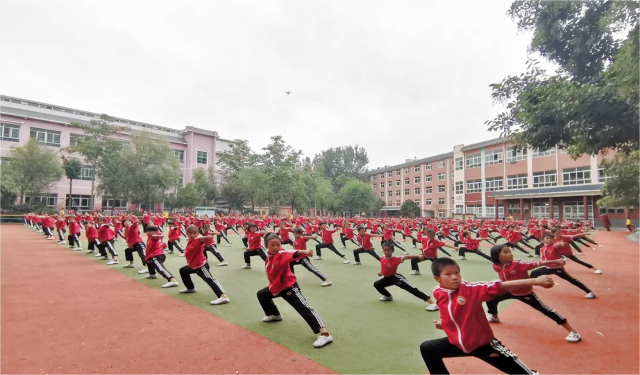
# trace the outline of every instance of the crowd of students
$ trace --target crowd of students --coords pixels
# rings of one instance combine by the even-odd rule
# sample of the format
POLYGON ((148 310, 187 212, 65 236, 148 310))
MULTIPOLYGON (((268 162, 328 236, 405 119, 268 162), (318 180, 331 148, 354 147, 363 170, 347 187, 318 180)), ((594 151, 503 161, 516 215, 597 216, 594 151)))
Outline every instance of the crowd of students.
POLYGON ((301 315, 318 337, 312 346, 320 348, 334 341, 320 315, 303 297, 294 272, 294 267, 299 264, 319 278, 323 287, 331 286, 333 282, 310 261, 322 259, 322 249, 329 249, 346 264, 352 263, 337 247, 333 237, 337 234, 344 250, 348 241, 358 247, 353 252, 354 265, 361 265, 361 255, 368 254, 380 263, 379 279, 372 285, 381 294, 380 301, 393 301, 388 288, 395 285, 427 303, 426 311, 440 311, 440 319, 434 320, 436 327, 445 331, 447 337, 424 342, 419 348, 430 373, 448 373, 441 358, 464 356, 475 356, 507 373, 534 373, 494 337, 489 323, 499 323, 497 306, 500 302, 509 299, 516 299, 529 305, 565 328, 568 333, 565 341, 573 343, 581 342, 581 337, 560 314, 542 302, 531 286, 550 288, 555 284, 550 275, 554 275, 580 288, 588 299, 596 298, 594 292, 567 272, 564 266, 569 260, 602 275, 601 270, 574 255, 574 250, 582 256, 584 250, 601 246, 588 236, 593 229, 591 222, 548 220, 465 220, 422 218, 417 219, 389 218, 297 217, 232 215, 211 217, 177 214, 167 218, 160 214, 144 213, 141 219, 131 214, 113 214, 67 212, 66 215, 25 214, 24 223, 43 232, 47 240, 54 240, 57 234, 60 245, 66 242, 72 250, 82 250, 81 232, 85 235, 87 251, 113 265, 120 263, 114 244, 118 237, 127 245, 125 252, 126 268, 135 268, 135 253, 143 267, 138 272, 156 280, 158 272, 166 281, 162 288, 179 287, 178 281, 164 265, 166 254, 173 254, 176 249, 186 260, 186 265, 178 270, 184 287, 179 293, 196 293, 191 275, 195 274, 204 280, 217 297, 211 305, 228 304, 230 300, 219 281, 212 275, 208 260, 208 253, 214 254, 220 267, 229 265, 218 248, 223 240, 230 247, 230 232, 241 238, 245 249, 243 269, 251 269, 252 258, 257 255, 263 260, 269 285, 256 293, 265 314, 263 322, 281 321, 282 317, 274 302, 275 298, 282 297, 301 315), (500 279, 492 282, 467 282, 462 279, 460 265, 453 259, 456 250, 461 262, 471 253, 485 259, 500 279), (411 275, 420 275, 419 263, 430 260, 432 274, 439 285, 430 296, 412 285, 397 269, 407 259, 411 264, 411 275), (537 259, 528 261, 514 260, 515 250, 537 259), (382 257, 375 250, 373 238, 381 239, 382 257), (488 254, 479 248, 483 240, 492 246, 488 254), (420 253, 411 255, 408 246, 419 248, 420 253), (310 240, 316 241, 315 252, 307 247, 310 240), (403 251, 403 256, 393 255, 397 247, 403 251), (146 235, 146 242, 141 237, 140 226, 146 235), (187 241, 185 247, 180 242, 184 237, 187 241))

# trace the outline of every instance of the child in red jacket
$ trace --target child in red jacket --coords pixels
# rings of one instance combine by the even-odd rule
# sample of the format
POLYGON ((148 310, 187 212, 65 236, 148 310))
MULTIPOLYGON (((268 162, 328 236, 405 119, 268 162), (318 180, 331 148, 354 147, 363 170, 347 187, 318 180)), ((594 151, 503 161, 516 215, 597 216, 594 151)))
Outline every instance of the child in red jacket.
MULTIPOLYGON (((499 302, 509 299, 517 299, 527 304, 564 327, 568 333, 566 340, 571 343, 576 343, 580 341, 581 337, 569 324, 566 319, 561 316, 554 310, 544 304, 533 291, 532 286, 526 286, 521 288, 512 290, 486 303, 488 310, 487 318, 490 323, 500 323, 498 316, 498 306, 499 302)), ((490 252, 494 270, 497 272, 502 281, 518 280, 530 278, 528 271, 541 266, 549 264, 563 265, 565 260, 527 261, 514 260, 510 246, 504 244, 500 244, 492 247, 490 252)))
POLYGON ((459 248, 459 260, 466 260, 465 253, 473 253, 478 255, 490 261, 490 257, 479 249, 479 245, 481 240, 476 238, 472 238, 470 232, 464 231, 461 236, 461 242, 465 245, 459 248))
POLYGON ((537 285, 546 288, 551 288, 554 284, 553 280, 547 276, 532 279, 509 281, 479 282, 469 283, 462 280, 458 264, 450 258, 439 258, 432 263, 432 272, 435 279, 440 285, 433 290, 440 312, 441 321, 434 321, 436 328, 444 330, 447 337, 423 342, 420 347, 421 354, 430 373, 435 374, 449 374, 443 360, 445 358, 472 356, 479 358, 507 374, 534 374, 514 353, 505 348, 495 337, 483 312, 482 303, 490 300, 506 292, 528 286, 537 285))
POLYGON ((156 270, 169 282, 162 285, 163 288, 175 287, 179 285, 179 284, 168 270, 164 267, 164 262, 166 259, 164 252, 166 245, 162 240, 163 236, 164 236, 157 226, 149 225, 145 230, 148 238, 146 246, 145 261, 147 265, 149 273, 146 277, 148 279, 157 279, 156 270))
POLYGON ((274 298, 281 297, 287 301, 303 318, 311 328, 313 332, 320 335, 312 345, 316 348, 321 348, 333 342, 333 338, 328 332, 320 316, 308 303, 300 291, 295 274, 291 270, 289 264, 303 257, 312 255, 312 250, 297 250, 289 251, 282 249, 280 237, 274 234, 269 234, 265 239, 265 245, 268 253, 265 265, 269 286, 257 292, 257 297, 266 315, 262 322, 273 322, 282 320, 280 313, 273 301, 274 298))
POLYGON ((182 280, 186 288, 180 291, 180 293, 195 293, 196 291, 190 275, 194 273, 204 280, 212 289, 218 298, 210 302, 211 305, 228 304, 230 301, 224 290, 218 280, 212 276, 205 252, 205 247, 204 245, 206 240, 213 240, 212 235, 207 238, 199 236, 199 228, 195 226, 189 226, 186 231, 188 242, 185 251, 185 257, 187 261, 187 265, 179 269, 182 280))

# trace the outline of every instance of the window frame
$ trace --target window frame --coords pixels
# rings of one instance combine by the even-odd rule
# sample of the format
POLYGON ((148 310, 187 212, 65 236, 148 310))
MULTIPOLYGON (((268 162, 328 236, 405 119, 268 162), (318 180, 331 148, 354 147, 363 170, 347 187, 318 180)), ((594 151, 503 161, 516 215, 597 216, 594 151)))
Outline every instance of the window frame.
POLYGON ((206 151, 199 151, 199 149, 196 153, 196 164, 207 165, 208 165, 208 152, 206 151), (204 162, 200 161, 202 160, 202 154, 204 154, 204 162))
POLYGON ((467 157, 465 157, 465 168, 468 169, 477 168, 481 166, 482 162, 481 154, 479 153, 477 154, 471 155, 467 157))
POLYGON ((563 169, 562 182, 562 186, 571 185, 576 185, 589 184, 592 182, 591 171, 590 167, 577 167, 573 168, 563 169), (582 178, 578 177, 582 174, 582 178), (576 178, 572 178, 573 175, 576 178))
POLYGON ((506 157, 507 162, 514 162, 527 159, 527 148, 517 149, 513 147, 507 149, 507 159, 506 157))
POLYGON ((475 180, 471 180, 465 181, 465 188, 467 194, 472 193, 481 193, 482 191, 482 181, 481 179, 477 179, 475 180))
POLYGON ((61 132, 53 130, 31 127, 30 130, 30 138, 35 138, 38 142, 47 146, 60 147, 61 132), (40 141, 40 134, 44 135, 40 141), (50 137, 53 141, 48 141, 50 137), (54 141, 57 139, 57 142, 54 141))
POLYGON ((5 141, 15 142, 19 142, 20 132, 20 126, 3 122, 0 122, 0 140, 5 141), (5 136, 5 133, 8 129, 8 136, 5 136), (14 138, 13 134, 15 130, 16 135, 14 138))
POLYGON ((546 171, 533 173, 532 187, 536 188, 543 187, 550 187, 558 185, 557 171, 553 170, 554 171, 546 171), (541 177, 543 181, 540 182, 541 177))
POLYGON ((492 150, 494 151, 485 152, 485 166, 500 164, 504 161, 503 156, 503 151, 501 150, 492 150))
POLYGON ((506 185, 507 190, 511 190, 528 188, 528 175, 526 174, 518 174, 520 175, 515 175, 507 176, 507 187, 506 185), (511 184, 511 180, 512 181, 516 180, 516 184, 511 184))
POLYGON ((494 178, 489 178, 485 179, 485 191, 488 192, 492 191, 503 190, 504 186, 503 184, 504 182, 502 177, 496 177, 494 178))

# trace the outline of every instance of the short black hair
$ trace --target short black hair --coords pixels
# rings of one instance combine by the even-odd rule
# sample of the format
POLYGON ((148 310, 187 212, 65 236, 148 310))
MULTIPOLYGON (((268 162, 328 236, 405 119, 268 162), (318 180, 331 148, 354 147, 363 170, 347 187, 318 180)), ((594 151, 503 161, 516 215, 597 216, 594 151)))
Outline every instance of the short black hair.
POLYGON ((552 234, 554 234, 561 231, 561 228, 556 228, 552 230, 552 234))
POLYGON ((265 247, 269 245, 267 244, 272 240, 276 239, 280 242, 282 242, 281 238, 276 234, 274 233, 270 233, 264 237, 264 243, 265 247))
POLYGON ((394 245, 393 241, 386 241, 382 243, 383 250, 385 247, 389 247, 393 253, 394 249, 395 251, 395 243, 394 245))
POLYGON ((298 227, 296 228, 292 231, 296 234, 304 234, 304 230, 302 228, 298 227))
POLYGON ((362 230, 366 230, 366 227, 364 226, 358 226, 357 229, 358 231, 362 230))
POLYGON ((503 248, 509 245, 503 244, 498 244, 494 246, 490 249, 490 253, 491 261, 495 264, 499 265, 500 264, 499 255, 503 248))
POLYGON ((448 258, 438 258, 432 262, 431 266, 431 270, 434 277, 439 277, 441 272, 442 268, 449 266, 453 266, 454 265, 459 267, 457 263, 454 259, 448 258))
POLYGON ((318 226, 319 224, 319 226, 321 225, 325 225, 328 223, 324 222, 319 222, 318 226))
POLYGON ((542 237, 543 239, 547 237, 555 238, 553 237, 555 236, 551 233, 548 232, 542 235, 542 237))
POLYGON ((153 226, 149 226, 145 229, 145 233, 156 231, 158 231, 158 228, 159 227, 151 225, 153 226))
POLYGON ((258 227, 257 224, 253 223, 250 223, 247 228, 249 229, 253 227, 257 228, 258 227))

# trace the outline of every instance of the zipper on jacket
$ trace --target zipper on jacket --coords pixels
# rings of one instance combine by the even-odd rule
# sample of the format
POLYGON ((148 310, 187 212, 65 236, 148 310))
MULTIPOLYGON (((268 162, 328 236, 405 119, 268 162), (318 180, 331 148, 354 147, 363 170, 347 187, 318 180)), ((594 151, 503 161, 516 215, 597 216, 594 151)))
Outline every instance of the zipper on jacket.
POLYGON ((462 336, 461 331, 459 326, 455 320, 452 313, 452 303, 451 292, 447 291, 449 300, 448 307, 448 311, 450 315, 452 321, 456 327, 457 330, 459 343, 465 353, 469 353, 468 352, 464 346, 462 340, 462 336))

